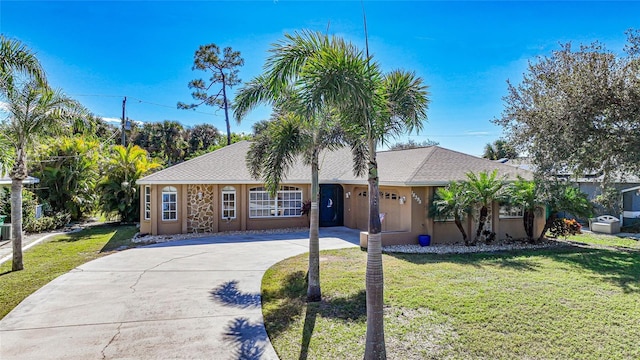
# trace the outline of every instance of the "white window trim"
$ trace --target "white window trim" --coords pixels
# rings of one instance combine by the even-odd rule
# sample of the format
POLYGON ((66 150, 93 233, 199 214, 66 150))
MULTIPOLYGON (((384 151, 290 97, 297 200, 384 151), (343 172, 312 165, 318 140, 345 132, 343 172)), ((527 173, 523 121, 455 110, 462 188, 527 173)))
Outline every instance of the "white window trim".
POLYGON ((151 218, 151 188, 149 185, 145 185, 147 186, 144 186, 144 220, 150 220, 151 218))
POLYGON ((173 222, 178 220, 178 197, 177 188, 171 186, 167 186, 162 189, 162 221, 173 222), (167 202, 164 201, 165 194, 168 195, 175 195, 175 201, 171 201, 167 202), (164 210, 166 204, 170 204, 175 203, 175 210, 164 210), (175 213, 175 219, 167 218, 164 216, 168 213, 175 213))
MULTIPOLYGON (((249 218, 259 219, 260 218, 293 218, 302 216, 301 211, 302 204, 304 200, 303 197, 302 190, 299 188, 291 186, 283 186, 277 193, 275 198, 271 197, 268 191, 262 187, 258 187, 249 189, 249 205, 251 205, 252 199, 252 194, 261 194, 260 199, 255 200, 269 205, 270 215, 252 215, 252 209, 249 207, 249 218), (292 207, 291 206, 279 208, 279 201, 299 202, 300 206, 292 207), (288 194, 299 194, 299 197, 292 199, 290 198, 286 200, 278 200, 286 196, 288 194), (284 215, 284 211, 293 209, 296 214, 290 215, 284 215), (281 213, 282 211, 282 215, 278 215, 281 213)), ((255 210, 263 210, 266 208, 263 207, 255 210)))
POLYGON ((234 187, 226 187, 222 189, 221 204, 221 215, 222 219, 237 219, 237 198, 236 191, 234 187), (233 201, 225 201, 225 195, 233 195, 233 201), (233 207, 229 209, 225 209, 225 203, 232 203, 233 207), (226 211, 233 211, 233 216, 224 216, 226 211))
POLYGON ((501 206, 499 212, 499 218, 502 219, 520 219, 525 216, 524 215, 524 211, 522 207, 516 206, 512 206, 508 211, 506 206, 501 206))

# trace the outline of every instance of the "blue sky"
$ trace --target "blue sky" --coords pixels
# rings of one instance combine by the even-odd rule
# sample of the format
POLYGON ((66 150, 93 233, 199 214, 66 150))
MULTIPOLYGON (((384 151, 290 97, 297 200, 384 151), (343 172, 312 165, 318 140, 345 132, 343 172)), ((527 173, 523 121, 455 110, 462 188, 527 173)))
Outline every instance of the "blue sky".
MULTIPOLYGON (((241 52, 245 62, 238 75, 246 82, 260 73, 270 45, 283 38, 284 34, 303 29, 324 31, 341 36, 364 48, 361 1, 206 1, 186 2, 158 1, 0 1, 0 31, 7 36, 21 40, 34 50, 44 66, 51 84, 82 103, 95 114, 107 118, 120 118, 123 96, 128 96, 127 117, 142 121, 176 120, 188 126, 208 122, 224 131, 224 112, 201 106, 198 112, 175 109, 178 101, 190 102, 191 98, 187 82, 207 74, 191 70, 194 52, 200 44, 215 43, 221 47, 230 46, 241 52)), ((611 50, 621 52, 626 39, 624 31, 629 28, 640 28, 640 2, 501 2, 364 1, 368 25, 370 50, 385 71, 401 68, 414 71, 430 86, 431 102, 424 132, 410 137, 417 141, 431 139, 440 142, 441 146, 479 156, 485 144, 500 138, 501 129, 490 122, 502 112, 507 79, 519 84, 528 62, 559 48, 559 43, 572 42, 576 45, 599 40, 611 50)), ((254 112, 240 125, 232 124, 232 132, 249 132, 252 122, 268 118, 269 110, 262 108, 254 112)))

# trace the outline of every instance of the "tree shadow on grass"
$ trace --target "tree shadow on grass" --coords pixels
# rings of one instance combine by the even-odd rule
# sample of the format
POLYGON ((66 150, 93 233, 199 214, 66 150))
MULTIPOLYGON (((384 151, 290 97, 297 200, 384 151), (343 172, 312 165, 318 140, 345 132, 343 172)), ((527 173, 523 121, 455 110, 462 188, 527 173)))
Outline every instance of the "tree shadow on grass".
POLYGON ((606 249, 595 249, 579 248, 573 251, 566 251, 547 255, 556 261, 585 269, 593 273, 595 277, 600 278, 610 283, 620 286, 625 293, 640 293, 640 252, 635 252, 617 251, 606 249))
POLYGON ((592 272, 594 276, 619 286, 626 292, 640 292, 640 252, 632 251, 587 248, 575 246, 564 246, 555 248, 489 253, 459 254, 438 255, 434 254, 387 254, 393 257, 419 265, 447 262, 472 266, 480 268, 486 266, 496 266, 515 269, 521 271, 541 271, 542 265, 535 261, 535 257, 544 257, 592 272))

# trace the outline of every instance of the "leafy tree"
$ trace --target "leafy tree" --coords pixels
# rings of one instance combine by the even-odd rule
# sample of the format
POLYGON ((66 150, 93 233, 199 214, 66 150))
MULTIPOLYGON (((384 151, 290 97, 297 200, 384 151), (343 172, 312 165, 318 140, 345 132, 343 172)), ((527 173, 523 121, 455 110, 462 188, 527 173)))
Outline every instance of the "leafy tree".
POLYGON ((505 182, 501 179, 497 178, 497 170, 495 170, 490 174, 484 171, 477 174, 471 172, 467 173, 469 194, 471 196, 473 203, 480 207, 478 222, 478 226, 476 232, 475 241, 481 240, 484 238, 484 234, 488 213, 488 209, 494 200, 498 198, 505 182))
POLYGON ((593 212, 593 206, 588 199, 587 195, 574 186, 566 183, 555 181, 550 181, 542 184, 542 189, 543 199, 547 206, 549 212, 549 216, 546 221, 545 225, 537 241, 542 241, 545 235, 558 217, 558 213, 563 212, 567 212, 579 218, 588 218, 592 216, 593 212))
POLYGON ((138 128, 133 135, 132 140, 133 144, 137 145, 148 151, 153 158, 158 158, 170 165, 178 163, 184 160, 188 145, 185 139, 188 133, 180 123, 175 121, 166 120, 158 123, 144 123, 141 128, 138 128))
POLYGON ((84 117, 85 111, 78 103, 65 96, 60 92, 41 86, 35 81, 29 81, 20 86, 9 86, 6 93, 6 98, 8 105, 8 117, 3 125, 3 134, 6 143, 10 143, 15 150, 15 155, 9 175, 12 180, 11 191, 12 213, 11 211, 13 239, 13 256, 12 271, 23 270, 22 253, 22 181, 28 177, 27 162, 27 151, 45 137, 60 133, 65 128, 69 129, 76 120, 84 117))
POLYGON ((233 51, 232 47, 225 47, 223 51, 223 57, 220 59, 220 48, 215 44, 209 44, 207 45, 201 45, 195 53, 193 70, 199 70, 211 72, 211 76, 207 83, 202 79, 196 79, 191 81, 188 85, 190 89, 194 89, 192 96, 197 102, 190 104, 178 102, 178 108, 183 109, 194 109, 201 105, 205 105, 218 107, 224 110, 225 116, 227 135, 227 146, 232 143, 229 117, 228 113, 229 105, 229 98, 228 89, 242 82, 238 77, 238 67, 243 66, 244 62, 238 51, 233 51), (211 95, 207 92, 216 84, 221 84, 221 89, 216 93, 211 95))
POLYGON ((450 182, 448 186, 444 188, 438 188, 432 206, 432 215, 441 218, 448 218, 453 217, 456 225, 461 233, 466 246, 470 245, 466 232, 462 224, 462 218, 471 213, 472 199, 469 194, 468 186, 466 182, 450 182))
POLYGON ((193 154, 200 151, 209 149, 211 147, 220 144, 220 137, 219 130, 211 124, 200 124, 186 130, 186 135, 188 146, 186 153, 186 157, 189 157, 193 154))
MULTIPOLYGON (((314 33, 305 33, 301 35, 287 35, 286 40, 275 45, 265 67, 265 74, 257 77, 244 86, 238 93, 234 106, 235 117, 239 121, 252 109, 260 103, 264 103, 277 106, 272 121, 254 124, 255 137, 247 161, 254 177, 262 177, 269 191, 274 195, 283 177, 293 164, 297 156, 301 156, 311 168, 311 188, 308 280, 307 301, 314 302, 321 300, 319 264, 319 153, 325 149, 333 149, 342 144, 342 133, 332 116, 330 104, 323 101, 311 100, 308 91, 318 85, 314 83, 323 80, 316 77, 307 77, 309 67, 315 62, 322 61, 322 56, 330 53, 347 51, 349 47, 341 40, 314 33)), ((320 93, 316 99, 332 98, 333 93, 320 93)))
POLYGON ((503 139, 499 139, 495 141, 494 140, 493 144, 489 143, 485 145, 483 157, 491 160, 510 159, 514 159, 518 157, 518 153, 503 139))
POLYGON ((439 145, 439 142, 431 140, 425 140, 421 142, 417 142, 412 139, 410 139, 406 142, 398 142, 390 146, 389 150, 399 150, 419 148, 424 147, 435 146, 439 145))
POLYGON ((46 199, 54 211, 63 211, 70 214, 72 220, 78 220, 94 211, 97 200, 97 195, 95 191, 96 184, 99 177, 99 169, 101 157, 100 152, 100 143, 96 140, 85 139, 83 136, 57 138, 49 143, 42 145, 38 151, 34 175, 40 179, 40 185, 37 193, 40 198, 46 199))
POLYGON ((136 190, 137 188, 136 181, 153 170, 162 166, 159 163, 149 160, 147 151, 136 145, 129 144, 126 148, 120 145, 115 145, 111 149, 104 172, 104 176, 99 183, 97 187, 100 195, 100 202, 102 209, 105 213, 117 212, 122 222, 134 222, 139 218, 140 212, 140 195, 136 190))
POLYGON ((610 183, 613 175, 640 172, 640 89, 640 55, 638 48, 640 33, 636 31, 628 31, 627 55, 620 56, 608 50, 602 44, 581 45, 575 50, 569 42, 547 57, 541 57, 530 63, 521 83, 517 85, 508 82, 508 95, 504 98, 505 108, 500 118, 493 121, 503 127, 510 143, 517 144, 518 150, 528 154, 536 168, 537 176, 544 180, 563 172, 571 171, 576 174, 592 171, 603 173, 603 187, 610 183))
POLYGON ((517 206, 523 208, 523 225, 529 242, 534 242, 534 234, 535 214, 538 212, 540 207, 546 205, 541 200, 541 196, 535 182, 526 180, 518 176, 518 180, 508 185, 506 189, 509 205, 517 206))
POLYGON ((34 53, 21 42, 17 40, 12 40, 0 33, 0 89, 2 93, 6 93, 9 89, 17 84, 15 77, 20 75, 24 75, 28 78, 34 79, 40 86, 46 86, 47 83, 45 73, 34 53))

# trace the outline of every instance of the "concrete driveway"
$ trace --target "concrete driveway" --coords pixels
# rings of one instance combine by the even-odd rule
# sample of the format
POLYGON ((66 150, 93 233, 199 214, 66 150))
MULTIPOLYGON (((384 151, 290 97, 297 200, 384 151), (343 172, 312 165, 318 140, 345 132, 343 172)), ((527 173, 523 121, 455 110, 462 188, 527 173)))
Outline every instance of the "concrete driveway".
MULTIPOLYGON (((272 235, 233 235, 179 241, 127 250, 87 263, 56 279, 26 299, 0 322, 0 359, 173 359, 178 358, 201 359, 278 359, 265 332, 261 311, 260 286, 263 274, 275 262, 308 251, 308 233, 292 233, 272 235)), ((358 231, 345 228, 322 228, 320 244, 322 249, 330 249, 359 246, 358 231)))

